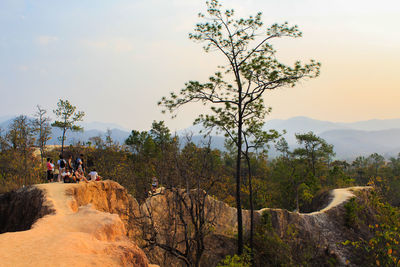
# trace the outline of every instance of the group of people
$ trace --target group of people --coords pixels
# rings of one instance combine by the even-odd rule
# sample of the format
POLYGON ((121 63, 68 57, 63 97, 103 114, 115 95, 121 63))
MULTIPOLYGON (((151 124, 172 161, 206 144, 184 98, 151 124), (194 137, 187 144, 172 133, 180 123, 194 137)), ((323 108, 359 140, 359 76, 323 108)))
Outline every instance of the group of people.
POLYGON ((65 183, 76 183, 82 181, 88 182, 91 181, 98 181, 102 179, 102 177, 98 175, 96 169, 92 169, 88 174, 88 177, 85 176, 86 169, 84 163, 82 154, 73 161, 71 154, 66 161, 61 153, 57 162, 58 174, 55 174, 55 166, 51 158, 47 158, 47 178, 49 182, 53 182, 56 178, 58 183, 62 181, 65 183))

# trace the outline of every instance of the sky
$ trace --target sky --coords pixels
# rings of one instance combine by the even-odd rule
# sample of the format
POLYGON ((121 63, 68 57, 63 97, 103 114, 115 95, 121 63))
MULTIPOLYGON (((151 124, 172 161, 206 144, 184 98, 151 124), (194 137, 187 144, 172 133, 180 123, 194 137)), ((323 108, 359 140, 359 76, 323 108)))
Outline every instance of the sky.
MULTIPOLYGON (((205 11, 205 0, 187 0, 0 0, 0 116, 24 114, 33 115, 37 104, 47 109, 50 116, 59 99, 67 99, 80 110, 85 111, 85 121, 96 121, 117 123, 127 129, 145 130, 150 128, 153 120, 164 120, 173 131, 190 126, 199 113, 204 112, 204 107, 196 105, 187 106, 180 110, 176 119, 172 120, 168 114, 162 114, 156 102, 173 91, 178 92, 188 80, 204 81, 217 70, 218 65, 227 64, 218 53, 203 53, 202 45, 188 40, 188 34, 200 20, 196 14, 205 11)), ((297 60, 314 59, 322 63, 321 75, 316 79, 303 81, 294 88, 280 88, 265 95, 265 103, 273 109, 268 119, 308 116, 315 119, 346 122, 373 119, 400 118, 400 70, 400 1, 396 0, 329 0, 223 0, 223 8, 234 8, 238 17, 244 17, 262 11, 265 25, 286 22, 298 25, 303 34, 302 38, 277 40, 271 43, 277 51, 278 60, 290 64, 297 60)))

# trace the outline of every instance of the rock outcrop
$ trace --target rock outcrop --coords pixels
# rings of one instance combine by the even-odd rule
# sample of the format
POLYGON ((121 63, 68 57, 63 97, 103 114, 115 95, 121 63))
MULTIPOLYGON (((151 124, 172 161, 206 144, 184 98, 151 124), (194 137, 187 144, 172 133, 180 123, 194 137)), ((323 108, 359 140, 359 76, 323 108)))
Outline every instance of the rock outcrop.
POLYGON ((81 183, 79 186, 71 187, 66 192, 73 197, 73 202, 70 204, 75 211, 79 206, 84 206, 90 204, 97 210, 118 215, 124 224, 127 231, 127 236, 139 245, 143 245, 141 237, 142 232, 137 223, 141 215, 139 205, 135 198, 130 195, 124 187, 115 182, 108 180, 107 181, 92 183, 81 183))
MULTIPOLYGON (((171 248, 184 252, 187 244, 185 240, 189 234, 193 243, 195 234, 190 209, 192 203, 184 191, 165 190, 161 193, 147 199, 141 205, 127 193, 126 189, 113 181, 104 181, 76 184, 66 184, 56 183, 39 185, 0 196, 0 231, 7 232, 0 235, 0 263, 6 266, 67 266, 71 265, 80 266, 100 265, 113 266, 148 266, 148 260, 163 266, 185 266, 184 261, 175 251, 167 250, 171 248), (184 198, 186 207, 177 202, 177 196, 184 198)), ((369 188, 361 187, 334 190, 323 198, 329 204, 321 210, 309 213, 299 213, 278 209, 263 209, 255 212, 255 223, 260 224, 266 213, 277 234, 284 240, 296 239, 301 249, 306 245, 311 247, 314 257, 310 265, 320 266, 319 257, 332 257, 338 265, 344 265, 355 256, 349 247, 342 245, 343 241, 355 238, 355 232, 345 226, 344 203, 353 196, 354 191, 368 192, 369 188), (296 229, 296 237, 290 236, 288 229, 296 229)), ((204 215, 206 219, 204 241, 204 251, 201 258, 201 266, 214 266, 228 254, 234 254, 236 250, 236 234, 237 222, 236 209, 207 195, 204 204, 204 215)), ((250 211, 243 210, 244 233, 248 235, 250 227, 250 211)), ((191 249, 186 255, 193 258, 195 247, 192 242, 191 249)))
MULTIPOLYGON (((341 243, 349 239, 355 240, 356 235, 353 230, 345 226, 345 210, 343 206, 346 201, 355 196, 354 191, 361 191, 366 195, 371 188, 367 187, 354 187, 334 190, 323 198, 328 205, 320 210, 309 213, 292 212, 281 209, 272 209, 266 208, 255 212, 255 225, 260 224, 262 215, 266 213, 274 230, 281 239, 290 242, 289 246, 292 250, 285 253, 310 253, 309 265, 316 266, 324 265, 329 260, 341 266, 353 261, 356 256, 350 247, 341 243)), ((205 251, 202 256, 202 266, 215 266, 227 255, 236 253, 237 216, 236 209, 227 205, 208 196, 206 202, 205 213, 211 225, 204 240, 205 251)), ((140 207, 142 216, 152 217, 146 221, 147 229, 153 228, 156 233, 151 241, 163 244, 181 244, 174 247, 180 251, 184 251, 185 236, 181 233, 185 230, 182 226, 184 222, 190 225, 190 217, 187 213, 183 213, 183 220, 172 214, 181 214, 176 201, 176 197, 168 190, 163 194, 159 194, 148 199, 140 207), (170 224, 177 220, 181 220, 176 224, 170 224)), ((151 261, 164 266, 184 266, 184 262, 158 246, 154 246, 144 250, 151 261)), ((250 214, 249 210, 243 210, 243 216, 244 234, 248 237, 250 226, 250 214)))
MULTIPOLYGON (((123 203, 118 203, 114 207, 110 198, 102 199, 96 198, 107 188, 115 195, 118 191, 112 188, 111 184, 117 186, 112 182, 99 182, 101 183, 79 184, 67 184, 57 183, 38 185, 27 191, 32 192, 41 191, 45 194, 33 193, 38 195, 42 201, 41 207, 36 207, 37 212, 36 217, 44 214, 43 210, 50 209, 55 211, 36 221, 29 230, 17 232, 8 232, 0 235, 0 261, 2 266, 144 266, 149 266, 146 255, 140 248, 126 237, 125 225, 118 215, 96 210, 101 207, 115 208, 123 203), (99 186, 103 186, 101 191, 90 191, 99 186), (85 195, 74 195, 75 190, 85 195), (92 199, 86 203, 81 199, 92 199), (81 191, 81 187, 86 188, 81 191), (102 200, 106 202, 101 204, 102 200)), ((6 205, 3 202, 2 206, 18 208, 21 197, 8 198, 17 202, 6 205)), ((11 217, 13 213, 7 212, 8 222, 16 221, 20 216, 15 219, 11 217)), ((32 199, 24 199, 28 202, 36 202, 32 199)))

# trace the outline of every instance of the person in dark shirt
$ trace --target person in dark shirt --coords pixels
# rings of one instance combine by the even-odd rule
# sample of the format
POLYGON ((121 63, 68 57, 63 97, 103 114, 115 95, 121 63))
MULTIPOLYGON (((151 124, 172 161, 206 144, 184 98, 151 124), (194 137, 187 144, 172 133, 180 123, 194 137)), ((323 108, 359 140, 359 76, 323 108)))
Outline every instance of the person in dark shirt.
POLYGON ((71 154, 68 158, 67 162, 66 166, 67 164, 66 168, 68 172, 73 173, 74 167, 73 169, 72 156, 71 154))
POLYGON ((85 166, 83 158, 83 154, 79 154, 81 155, 76 159, 75 163, 77 171, 79 169, 81 169, 84 174, 85 172, 85 166))

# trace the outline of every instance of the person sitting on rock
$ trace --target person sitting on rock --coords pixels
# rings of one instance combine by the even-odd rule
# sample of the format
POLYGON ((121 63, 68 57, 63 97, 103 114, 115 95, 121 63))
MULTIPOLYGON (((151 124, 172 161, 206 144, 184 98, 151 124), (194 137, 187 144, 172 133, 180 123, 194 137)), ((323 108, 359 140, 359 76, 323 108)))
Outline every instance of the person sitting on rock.
POLYGON ((85 168, 83 160, 83 154, 79 154, 81 155, 75 160, 75 168, 77 169, 81 169, 84 174, 85 172, 85 168))
POLYGON ((89 175, 91 181, 98 181, 102 180, 102 177, 98 175, 97 171, 95 170, 97 169, 93 169, 88 175, 89 175))
POLYGON ((76 181, 79 182, 83 180, 84 181, 87 183, 88 183, 88 181, 84 175, 83 172, 82 168, 78 168, 80 169, 75 170, 75 173, 76 181))
POLYGON ((61 174, 61 178, 63 179, 64 183, 71 183, 76 181, 76 178, 74 181, 75 176, 74 178, 73 174, 68 171, 64 169, 64 170, 61 174))

